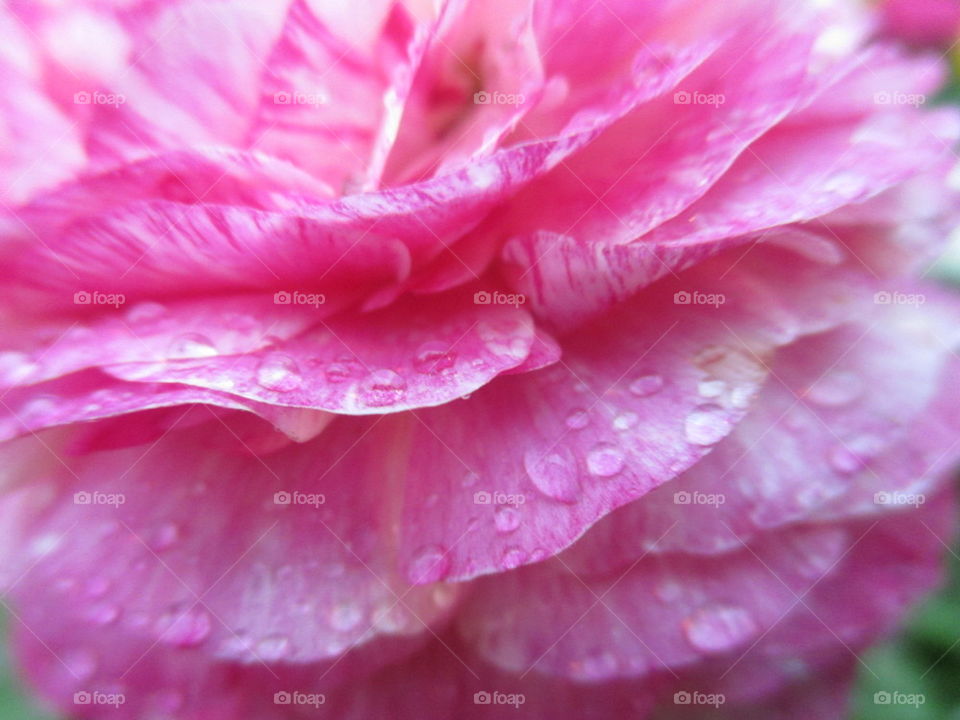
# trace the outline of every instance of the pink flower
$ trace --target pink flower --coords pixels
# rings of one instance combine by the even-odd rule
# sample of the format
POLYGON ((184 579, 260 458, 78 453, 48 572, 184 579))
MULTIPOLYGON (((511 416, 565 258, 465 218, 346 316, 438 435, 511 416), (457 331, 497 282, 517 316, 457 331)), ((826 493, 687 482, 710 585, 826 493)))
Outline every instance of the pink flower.
POLYGON ((68 715, 95 718, 486 718, 516 709, 516 717, 640 717, 716 711, 767 717, 837 718, 857 654, 936 581, 953 509, 943 478, 958 458, 957 301, 918 280, 956 219, 957 197, 948 180, 960 127, 955 111, 919 107, 944 79, 940 63, 862 41, 870 22, 777 2, 578 0, 371 3, 91 0, 81 3, 9 2, 3 12, 0 176, 4 273, 1 438, 6 479, 0 506, 0 576, 13 614, 16 658, 36 692, 68 715))
POLYGON ((960 37, 960 3, 956 0, 882 0, 881 27, 889 35, 918 46, 933 46, 945 49, 953 45, 960 37))

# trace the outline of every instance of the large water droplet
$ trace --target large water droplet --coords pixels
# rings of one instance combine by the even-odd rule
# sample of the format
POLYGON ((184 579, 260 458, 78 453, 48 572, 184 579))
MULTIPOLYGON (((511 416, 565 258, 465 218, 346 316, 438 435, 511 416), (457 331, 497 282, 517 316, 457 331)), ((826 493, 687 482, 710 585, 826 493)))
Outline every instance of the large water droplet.
POLYGON ((831 372, 819 379, 807 389, 805 395, 810 401, 823 406, 832 407, 839 407, 850 403, 863 393, 863 383, 860 377, 849 371, 836 370, 831 372))
POLYGON ((652 374, 639 377, 632 381, 629 387, 630 392, 636 396, 641 397, 646 397, 654 394, 660 390, 664 384, 663 378, 660 375, 652 374))
POLYGON ((179 536, 179 528, 173 523, 163 523, 155 531, 150 541, 150 546, 154 551, 161 551, 170 548, 177 540, 179 536))
POLYGON ((265 357, 257 367, 256 376, 258 384, 267 389, 279 392, 289 392, 300 386, 303 379, 296 361, 292 358, 286 355, 278 353, 274 353, 265 357))
POLYGON ((161 617, 158 626, 161 641, 165 642, 178 647, 192 647, 201 643, 209 636, 211 628, 211 622, 209 614, 201 608, 191 608, 184 611, 173 611, 161 617))
POLYGON ((590 473, 598 477, 611 477, 621 472, 625 464, 625 460, 622 452, 613 445, 605 444, 600 444, 588 453, 587 458, 587 468, 590 473))
POLYGON ((451 562, 449 556, 444 548, 438 545, 428 545, 416 551, 408 567, 407 574, 408 579, 414 584, 423 584, 435 582, 443 579, 448 574, 451 562))
POLYGON ((167 357, 171 359, 180 359, 210 357, 219 354, 215 344, 206 336, 198 333, 188 333, 176 337, 170 344, 168 348, 167 357))
POLYGON ((519 547, 510 547, 503 553, 501 564, 504 569, 509 570, 517 568, 525 562, 527 558, 527 553, 519 547))
POLYGON ((697 445, 707 446, 715 444, 725 437, 732 427, 724 410, 718 406, 711 406, 707 405, 694 410, 687 418, 685 422, 685 435, 688 442, 697 445))
POLYGON ((346 381, 350 376, 351 373, 349 368, 345 365, 341 363, 331 363, 325 370, 325 376, 328 382, 336 384, 346 381))
POLYGON ((381 407, 395 404, 402 399, 407 387, 406 381, 397 373, 388 369, 381 369, 375 371, 361 383, 361 391, 364 402, 371 407, 381 407))
POLYGON ((281 660, 289 654, 290 650, 290 641, 288 637, 281 635, 270 635, 257 642, 255 650, 258 657, 265 662, 273 662, 281 660))
POLYGON ((572 430, 577 430, 585 428, 589 424, 590 418, 588 413, 582 409, 575 409, 566 417, 565 424, 572 430))
POLYGON ((580 490, 574 463, 555 453, 541 458, 539 450, 530 448, 524 455, 524 465, 526 472, 537 489, 548 497, 566 503, 576 502, 580 490))
POLYGON ((519 527, 521 520, 520 511, 513 507, 504 505, 506 506, 500 506, 495 510, 494 517, 495 526, 498 532, 505 534, 511 533, 519 527))
POLYGON ((421 373, 428 374, 439 374, 453 366, 456 357, 446 344, 438 341, 432 341, 423 344, 416 352, 413 363, 416 370, 421 373))
POLYGON ((344 632, 348 631, 357 626, 362 618, 362 612, 359 606, 354 603, 348 602, 340 603, 333 607, 330 613, 330 623, 333 628, 339 631, 344 632))
POLYGON ((684 620, 682 625, 685 636, 693 647, 707 653, 716 653, 725 652, 743 644, 756 634, 759 629, 749 612, 742 608, 728 605, 712 605, 700 609, 684 620))

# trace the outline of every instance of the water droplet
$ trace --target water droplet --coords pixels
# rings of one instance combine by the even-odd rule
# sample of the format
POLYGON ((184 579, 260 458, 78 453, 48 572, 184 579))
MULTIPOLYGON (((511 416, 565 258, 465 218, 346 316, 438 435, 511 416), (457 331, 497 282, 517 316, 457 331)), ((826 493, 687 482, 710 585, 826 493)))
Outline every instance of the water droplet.
POLYGON ((725 381, 713 379, 714 380, 701 380, 698 384, 698 391, 701 396, 705 398, 716 398, 722 396, 727 387, 725 381))
POLYGON ((330 614, 330 623, 333 628, 339 631, 344 632, 348 631, 357 626, 362 618, 362 611, 356 604, 348 602, 340 603, 333 607, 330 614))
POLYGON ((0 353, 0 383, 7 385, 12 385, 20 382, 31 376, 39 367, 26 353, 11 351, 0 353))
POLYGON ((179 537, 179 529, 174 523, 164 523, 157 528, 150 542, 150 547, 156 551, 161 551, 170 548, 176 541, 179 537))
POLYGON ((842 444, 837 444, 830 449, 828 455, 828 461, 833 469, 843 474, 852 474, 862 469, 865 464, 862 458, 842 444))
POLYGON ((87 615, 90 620, 95 623, 101 625, 108 625, 117 620, 121 612, 119 607, 110 603, 103 603, 92 606, 87 615))
POLYGON ((262 660, 266 662, 273 662, 281 660, 289 654, 290 650, 290 640, 286 636, 280 635, 271 635, 261 639, 256 645, 256 655, 262 660))
POLYGON ((614 446, 607 444, 601 444, 590 451, 587 457, 587 468, 590 473, 598 477, 611 477, 621 472, 625 463, 625 459, 621 451, 614 446))
POLYGON ((444 548, 438 545, 429 545, 416 550, 407 571, 407 577, 414 584, 423 584, 436 582, 442 579, 448 574, 451 562, 449 556, 444 548))
POLYGON ((652 374, 639 377, 632 381, 629 387, 630 392, 634 395, 640 397, 646 397, 654 394, 660 390, 664 384, 663 378, 659 375, 652 374))
POLYGON ((505 534, 510 533, 518 529, 521 521, 521 516, 519 511, 515 508, 511 506, 500 506, 495 510, 494 517, 495 526, 498 532, 505 534))
POLYGON ((590 418, 588 413, 582 409, 575 409, 567 417, 565 422, 568 428, 575 430, 583 429, 589 424, 590 418))
POLYGON ((829 373, 818 380, 806 390, 805 397, 816 404, 829 407, 839 407, 850 403, 863 393, 863 381, 853 372, 838 370, 829 373))
POLYGON ((576 672, 578 676, 581 680, 595 681, 600 680, 609 680, 612 675, 616 674, 619 666, 618 660, 614 654, 608 651, 592 653, 577 663, 576 672))
POLYGON ((126 314, 126 319, 130 322, 135 323, 144 322, 156 319, 164 315, 166 311, 165 307, 159 303, 148 301, 142 301, 130 307, 126 314))
POLYGON ((526 552, 517 547, 511 547, 506 550, 503 555, 501 564, 504 569, 509 570, 517 568, 525 562, 527 558, 526 552))
POLYGON ((289 392, 300 386, 302 382, 302 376, 295 360, 289 356, 278 353, 274 353, 264 358, 257 367, 256 378, 258 384, 267 389, 279 392, 289 392))
POLYGON ((724 410, 718 406, 711 406, 707 405, 694 410, 687 418, 685 422, 685 435, 688 442, 697 445, 707 446, 715 444, 721 440, 731 430, 731 424, 724 410))
POLYGON ((378 631, 387 634, 399 634, 403 633, 410 628, 412 619, 404 608, 395 601, 385 601, 372 612, 372 618, 374 625, 378 631))
POLYGON ((204 610, 197 608, 193 608, 183 611, 172 611, 161 617, 158 623, 158 630, 160 634, 160 640, 178 647, 190 647, 198 645, 209 636, 211 628, 211 622, 209 614, 204 610))
POLYGON ((613 421, 614 430, 623 431, 631 429, 637 425, 639 421, 639 417, 636 413, 630 412, 625 412, 618 415, 613 421))
POLYGON ((68 668, 71 674, 79 680, 83 681, 91 677, 97 669, 97 660, 95 655, 91 651, 80 649, 68 651, 64 654, 63 659, 64 663, 68 668))
POLYGON ((439 374, 452 367, 456 357, 446 344, 436 341, 432 341, 423 344, 416 352, 413 363, 416 370, 421 373, 428 374, 439 374))
POLYGON ((471 471, 466 473, 463 477, 462 482, 463 486, 468 488, 473 486, 477 483, 479 479, 479 475, 476 473, 471 471))
POLYGON ((750 614, 743 608, 726 605, 713 605, 702 608, 684 620, 682 625, 685 636, 694 648, 707 653, 718 653, 728 651, 744 643, 757 633, 759 629, 750 614))
POLYGON ((168 359, 180 359, 210 357, 218 354, 216 347, 212 341, 207 337, 198 333, 188 333, 176 337, 170 344, 168 348, 167 355, 168 359))
POLYGON ((548 497, 566 503, 576 502, 580 488, 574 463, 555 453, 544 457, 540 457, 540 450, 530 448, 524 455, 524 465, 526 472, 537 489, 548 497))
POLYGON ((397 373, 388 369, 381 369, 375 371, 361 383, 361 390, 365 403, 372 407, 380 407, 392 405, 401 400, 407 388, 407 382, 397 373))
POLYGON ((341 363, 331 363, 325 370, 325 376, 328 382, 336 384, 346 381, 350 376, 350 369, 345 365, 341 363))

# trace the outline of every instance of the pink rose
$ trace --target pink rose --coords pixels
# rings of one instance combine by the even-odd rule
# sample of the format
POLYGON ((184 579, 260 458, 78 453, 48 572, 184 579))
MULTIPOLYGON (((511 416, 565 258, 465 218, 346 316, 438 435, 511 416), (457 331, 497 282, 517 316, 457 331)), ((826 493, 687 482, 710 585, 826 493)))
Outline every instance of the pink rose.
POLYGON ((73 717, 213 719, 330 718, 659 717, 839 717, 857 652, 897 623, 905 608, 936 582, 953 512, 944 476, 960 455, 956 300, 918 280, 958 217, 951 147, 960 135, 957 112, 921 106, 944 80, 941 63, 864 42, 870 20, 782 1, 705 3, 700 0, 488 0, 396 3, 53 0, 6 3, 0 69, 3 300, 1 570, 20 668, 40 696, 73 717))

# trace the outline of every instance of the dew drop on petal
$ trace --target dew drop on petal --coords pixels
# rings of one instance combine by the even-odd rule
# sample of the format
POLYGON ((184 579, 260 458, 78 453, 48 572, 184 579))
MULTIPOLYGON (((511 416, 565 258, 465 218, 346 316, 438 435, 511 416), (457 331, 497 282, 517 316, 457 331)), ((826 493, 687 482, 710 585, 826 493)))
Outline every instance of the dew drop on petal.
POLYGON ((629 411, 621 413, 614 418, 613 423, 614 430, 623 431, 634 428, 639 422, 639 416, 635 413, 629 411))
POLYGON ((331 363, 324 371, 327 381, 334 384, 346 381, 350 376, 350 369, 345 365, 341 363, 331 363))
POLYGON ((421 548, 415 552, 407 570, 407 578, 414 584, 423 584, 435 582, 443 579, 448 574, 451 562, 449 556, 444 548, 438 545, 429 545, 421 548))
POLYGON ((630 382, 629 389, 632 394, 638 397, 646 397, 654 394, 660 390, 664 384, 663 378, 658 375, 653 374, 641 376, 630 382))
POLYGON ((605 444, 600 444, 589 452, 586 462, 588 471, 593 475, 599 477, 611 477, 621 472, 625 464, 625 460, 622 452, 613 445, 605 444))
POLYGON ((527 558, 527 554, 521 549, 516 546, 506 549, 502 557, 501 565, 505 570, 509 570, 517 568, 525 562, 527 558))
POLYGON ((173 359, 180 359, 210 357, 218 354, 216 347, 212 341, 206 336, 198 333, 186 333, 173 339, 168 348, 167 357, 173 359))
POLYGON ((542 458, 539 449, 530 448, 524 455, 524 467, 534 486, 547 497, 567 503, 575 502, 580 490, 575 467, 572 462, 567 461, 559 454, 550 454, 542 458))
POLYGON ((361 395, 366 405, 372 407, 381 407, 395 404, 402 399, 407 387, 406 381, 397 373, 388 369, 381 369, 373 372, 361 383, 360 388, 361 395))
POLYGON ((347 602, 336 604, 331 610, 329 620, 332 627, 336 630, 344 632, 348 631, 357 626, 362 618, 362 611, 355 603, 347 602))
POLYGON ((416 352, 413 363, 416 370, 424 374, 440 374, 454 365, 456 356, 445 343, 437 341, 432 341, 423 344, 416 352))
POLYGON ((719 653, 728 651, 742 645, 757 633, 759 629, 756 623, 748 611, 742 608, 728 605, 712 605, 700 609, 684 620, 682 625, 685 636, 694 648, 707 653, 719 653))
POLYGON ((500 506, 495 510, 494 517, 494 521, 497 531, 503 534, 508 534, 514 531, 519 527, 521 520, 520 512, 515 508, 511 506, 500 506))
POLYGON ((589 423, 589 415, 584 409, 575 409, 566 418, 565 423, 568 428, 572 430, 577 430, 585 428, 589 423))
POLYGON ((262 660, 266 662, 272 662, 281 660, 289 654, 290 650, 290 640, 286 636, 280 635, 270 635, 257 642, 255 649, 256 655, 262 660))
POLYGON ((685 420, 685 435, 688 442, 695 445, 707 446, 715 444, 728 434, 731 428, 731 424, 724 410, 718 406, 703 406, 693 411, 685 420))
POLYGON ((292 358, 286 355, 278 353, 273 353, 262 359, 257 367, 256 374, 257 383, 263 388, 278 392, 289 392, 300 386, 303 379, 296 361, 292 358))
POLYGON ((198 645, 209 636, 211 628, 211 622, 209 614, 200 608, 192 608, 184 611, 173 611, 164 615, 159 621, 158 626, 161 641, 165 642, 178 647, 190 647, 198 645))

